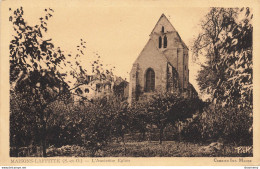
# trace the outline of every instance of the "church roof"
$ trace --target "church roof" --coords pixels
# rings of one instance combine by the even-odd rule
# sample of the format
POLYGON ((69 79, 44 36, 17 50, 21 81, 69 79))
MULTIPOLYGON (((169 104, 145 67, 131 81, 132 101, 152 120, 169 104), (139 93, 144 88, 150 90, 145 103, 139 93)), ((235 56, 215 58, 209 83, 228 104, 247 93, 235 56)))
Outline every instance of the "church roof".
POLYGON ((171 27, 172 27, 172 31, 176 31, 176 30, 168 19, 164 14, 162 14, 156 24, 151 33, 151 34, 154 33, 155 28, 156 28, 162 19, 165 18, 168 22, 171 27))
MULTIPOLYGON (((166 17, 163 13, 157 22, 151 33, 151 34, 154 33, 155 33, 155 29, 159 24, 160 22, 163 18, 166 19, 167 22, 171 29, 171 31, 176 32, 179 39, 180 39, 181 45, 184 47, 182 48, 186 48, 188 49, 187 45, 184 43, 179 34, 170 22, 167 17, 166 17)), ((136 63, 138 59, 142 54, 144 50, 145 50, 149 43, 152 43, 155 48, 158 52, 159 53, 161 54, 167 63, 173 67, 174 67, 173 65, 167 57, 164 52, 160 50, 153 40, 152 41, 151 36, 145 46, 140 53, 134 63, 136 63)))
POLYGON ((179 34, 171 23, 168 19, 164 14, 162 14, 157 22, 150 35, 156 32, 155 31, 155 30, 159 24, 164 18, 168 24, 166 25, 169 25, 171 30, 171 32, 176 32, 180 40, 183 47, 188 49, 188 47, 187 46, 181 38, 179 34))

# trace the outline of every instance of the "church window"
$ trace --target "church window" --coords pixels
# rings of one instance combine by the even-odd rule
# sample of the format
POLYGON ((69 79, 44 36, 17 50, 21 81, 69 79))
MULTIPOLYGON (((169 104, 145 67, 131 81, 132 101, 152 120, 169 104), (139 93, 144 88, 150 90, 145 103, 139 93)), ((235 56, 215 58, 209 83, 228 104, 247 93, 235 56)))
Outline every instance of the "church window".
POLYGON ((154 91, 155 87, 155 71, 154 73, 153 69, 149 68, 146 73, 146 92, 149 92, 154 91))
POLYGON ((162 47, 167 48, 167 38, 168 37, 164 36, 164 46, 162 47))
POLYGON ((162 26, 161 32, 164 33, 164 26, 162 26))
POLYGON ((186 69, 186 64, 185 66, 185 71, 186 69))
POLYGON ((159 37, 159 48, 163 47, 162 46, 162 39, 163 38, 159 37))

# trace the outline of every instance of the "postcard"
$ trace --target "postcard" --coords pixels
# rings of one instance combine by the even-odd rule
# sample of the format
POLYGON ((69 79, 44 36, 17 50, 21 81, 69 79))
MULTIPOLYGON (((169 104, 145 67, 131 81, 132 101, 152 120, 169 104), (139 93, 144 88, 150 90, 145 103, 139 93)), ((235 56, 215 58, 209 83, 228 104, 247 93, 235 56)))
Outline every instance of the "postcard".
POLYGON ((1 75, 0 154, 0 164, 4 166, 100 166, 109 165, 132 166, 136 165, 157 166, 191 165, 202 166, 260 166, 259 93, 259 52, 260 2, 256 0, 246 1, 173 0, 124 1, 56 0, 37 1, 27 0, 2 0, 1 5, 1 52, 0 71, 1 75))

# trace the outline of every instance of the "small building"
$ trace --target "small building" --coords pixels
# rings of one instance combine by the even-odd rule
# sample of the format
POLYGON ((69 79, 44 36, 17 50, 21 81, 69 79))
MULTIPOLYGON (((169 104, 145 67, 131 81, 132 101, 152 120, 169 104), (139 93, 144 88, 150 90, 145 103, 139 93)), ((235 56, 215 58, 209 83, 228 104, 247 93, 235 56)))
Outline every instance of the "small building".
POLYGON ((148 41, 143 49, 133 64, 130 74, 129 91, 129 102, 136 101, 143 99, 150 96, 155 92, 178 92, 187 97, 197 97, 197 93, 193 86, 189 81, 189 50, 186 44, 185 44, 176 30, 164 14, 162 14, 151 33, 148 41))
POLYGON ((74 95, 74 101, 76 102, 85 99, 89 100, 89 101, 105 97, 108 97, 115 96, 124 100, 128 98, 128 90, 129 92, 128 86, 128 82, 120 77, 116 76, 109 76, 103 79, 97 78, 94 77, 96 76, 90 75, 89 76, 80 78, 79 79, 75 86, 79 86, 73 91, 74 95))

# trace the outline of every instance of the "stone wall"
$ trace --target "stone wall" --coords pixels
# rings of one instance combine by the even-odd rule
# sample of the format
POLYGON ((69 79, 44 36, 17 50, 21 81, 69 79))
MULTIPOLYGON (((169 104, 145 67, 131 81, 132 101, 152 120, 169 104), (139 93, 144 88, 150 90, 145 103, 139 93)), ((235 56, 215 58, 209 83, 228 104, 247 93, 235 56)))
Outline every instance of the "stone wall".
POLYGON ((136 98, 137 94, 141 94, 144 92, 145 88, 145 83, 146 79, 145 78, 146 72, 148 68, 152 68, 154 70, 155 74, 155 91, 165 91, 167 86, 166 84, 167 82, 167 61, 165 57, 157 50, 155 45, 153 41, 150 39, 137 59, 133 65, 130 75, 130 77, 129 96, 132 98, 136 98), (137 88, 139 89, 138 93, 136 93, 137 88))

